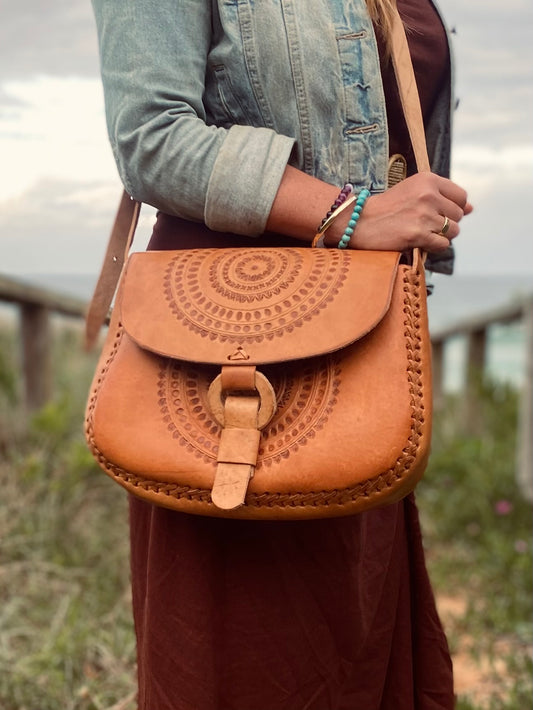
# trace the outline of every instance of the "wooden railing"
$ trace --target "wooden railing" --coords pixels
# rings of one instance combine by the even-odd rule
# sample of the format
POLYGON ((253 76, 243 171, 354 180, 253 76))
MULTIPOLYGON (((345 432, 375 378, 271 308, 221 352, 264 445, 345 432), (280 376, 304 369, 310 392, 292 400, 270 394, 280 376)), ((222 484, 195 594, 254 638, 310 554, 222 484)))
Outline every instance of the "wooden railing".
MULTIPOLYGON (((480 410, 478 398, 480 374, 484 372, 486 364, 487 336, 489 328, 496 324, 504 324, 519 320, 523 321, 525 331, 526 359, 518 432, 517 459, 517 479, 524 494, 529 500, 533 500, 533 314, 533 295, 509 305, 480 316, 462 321, 432 333, 434 388, 434 397, 437 408, 443 400, 444 364, 444 351, 448 341, 459 336, 467 339, 468 349, 465 385, 464 427, 472 433, 479 433, 480 419, 480 410)), ((20 311, 20 329, 22 345, 22 372, 26 405, 30 410, 38 408, 47 402, 52 395, 51 354, 52 341, 50 315, 55 313, 80 319, 84 317, 87 305, 85 300, 59 294, 48 289, 36 287, 12 278, 0 275, 0 300, 16 304, 20 311)))
POLYGON ((533 503, 533 294, 502 307, 474 317, 462 320, 432 333, 434 402, 437 408, 443 402, 444 364, 445 345, 453 338, 461 337, 466 339, 467 347, 466 367, 464 387, 464 404, 461 423, 467 433, 482 434, 482 411, 479 405, 479 385, 487 364, 487 348, 488 332, 491 327, 521 321, 524 329, 525 359, 517 435, 517 450, 516 473, 517 481, 525 497, 533 503))
POLYGON ((12 278, 0 275, 0 301, 17 304, 20 314, 20 334, 22 349, 22 372, 25 402, 29 410, 37 409, 44 405, 52 395, 52 370, 51 355, 52 339, 50 314, 55 313, 79 319, 84 317, 87 304, 85 300, 57 293, 47 289, 34 286, 12 278))

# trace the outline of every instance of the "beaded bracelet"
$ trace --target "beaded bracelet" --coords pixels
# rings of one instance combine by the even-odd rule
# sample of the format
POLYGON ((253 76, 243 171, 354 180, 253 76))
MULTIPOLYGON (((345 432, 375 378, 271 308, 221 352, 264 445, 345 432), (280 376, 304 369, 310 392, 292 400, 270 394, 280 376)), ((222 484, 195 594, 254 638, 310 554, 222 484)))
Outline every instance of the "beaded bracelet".
POLYGON ((357 197, 351 217, 345 230, 338 244, 338 249, 345 249, 348 247, 352 235, 356 226, 365 203, 371 193, 367 188, 363 188, 357 197))
POLYGON ((322 223, 312 242, 312 247, 325 247, 324 240, 326 231, 333 223, 340 213, 349 207, 356 199, 355 195, 351 195, 332 212, 322 223))
POLYGON ((346 183, 343 187, 335 201, 331 206, 318 229, 317 232, 320 233, 326 221, 330 218, 337 208, 343 204, 354 189, 352 184, 346 183))

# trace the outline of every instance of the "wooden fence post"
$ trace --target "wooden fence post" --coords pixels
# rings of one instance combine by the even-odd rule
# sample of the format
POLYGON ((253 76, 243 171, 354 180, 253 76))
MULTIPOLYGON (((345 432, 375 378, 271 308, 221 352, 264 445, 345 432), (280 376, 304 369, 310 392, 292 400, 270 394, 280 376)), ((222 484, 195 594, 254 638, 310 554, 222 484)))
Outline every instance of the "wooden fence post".
POLYGON ((525 379, 520 406, 521 410, 519 415, 517 445, 517 482, 523 495, 528 501, 533 502, 533 299, 524 304, 523 317, 526 353, 525 372, 525 379))
POLYGON ((51 357, 51 340, 49 312, 47 308, 35 304, 25 303, 20 306, 20 317, 22 352, 22 359, 24 378, 24 395, 27 408, 33 410, 40 408, 50 399, 52 392, 51 357))
POLYGON ((441 407, 443 403, 444 381, 444 341, 442 340, 432 342, 432 371, 433 397, 435 408, 437 409, 441 407))
POLYGON ((0 300, 17 305, 20 310, 20 332, 22 352, 22 369, 25 404, 29 410, 34 410, 44 405, 52 397, 52 337, 50 319, 50 313, 56 313, 75 318, 83 318, 87 307, 86 300, 59 293, 0 274, 0 300))
POLYGON ((464 405, 464 426, 466 431, 472 434, 477 435, 481 433, 483 425, 483 419, 479 399, 480 390, 486 359, 486 354, 487 330, 485 326, 469 331, 467 338, 466 390, 466 399, 464 405))

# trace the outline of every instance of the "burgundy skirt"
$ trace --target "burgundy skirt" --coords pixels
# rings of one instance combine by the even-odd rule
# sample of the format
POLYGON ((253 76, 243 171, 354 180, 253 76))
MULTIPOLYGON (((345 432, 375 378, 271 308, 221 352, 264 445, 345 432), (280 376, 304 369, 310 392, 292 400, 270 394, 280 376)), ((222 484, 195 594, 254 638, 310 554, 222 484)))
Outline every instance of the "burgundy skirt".
MULTIPOLYGON (((238 521, 199 517, 159 508, 132 497, 130 507, 133 604, 138 650, 139 710, 452 710, 454 704, 451 660, 426 570, 417 510, 412 495, 401 503, 346 518, 292 522, 238 521)), ((248 238, 209 234, 198 225, 189 237, 181 233, 182 221, 160 215, 150 248, 251 245, 248 238)), ((261 238, 260 244, 274 244, 282 238, 261 238)))

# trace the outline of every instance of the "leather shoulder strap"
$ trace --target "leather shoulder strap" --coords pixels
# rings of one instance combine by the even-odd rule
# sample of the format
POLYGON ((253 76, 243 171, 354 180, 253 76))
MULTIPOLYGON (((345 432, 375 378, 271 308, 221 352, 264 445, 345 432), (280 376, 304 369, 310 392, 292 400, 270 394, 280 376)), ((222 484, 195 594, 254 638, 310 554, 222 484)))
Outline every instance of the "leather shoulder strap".
POLYGON ((107 320, 112 300, 125 262, 132 243, 140 212, 141 204, 136 201, 123 191, 107 247, 105 256, 92 298, 87 311, 85 323, 85 346, 88 351, 94 346, 98 337, 102 324, 107 320))
MULTIPOLYGON (((120 276, 121 272, 132 242, 140 211, 140 204, 127 194, 123 192, 98 281, 87 313, 85 345, 87 349, 91 349, 95 343, 102 324, 105 322, 120 276)), ((404 113, 419 172, 430 170, 418 91, 403 23, 396 9, 393 26, 392 39, 392 59, 404 113)))
POLYGON ((430 172, 430 166, 427 149, 423 119, 417 86, 404 26, 397 9, 394 14, 394 19, 392 33, 392 59, 403 110, 409 134, 415 157, 418 172, 430 172))

